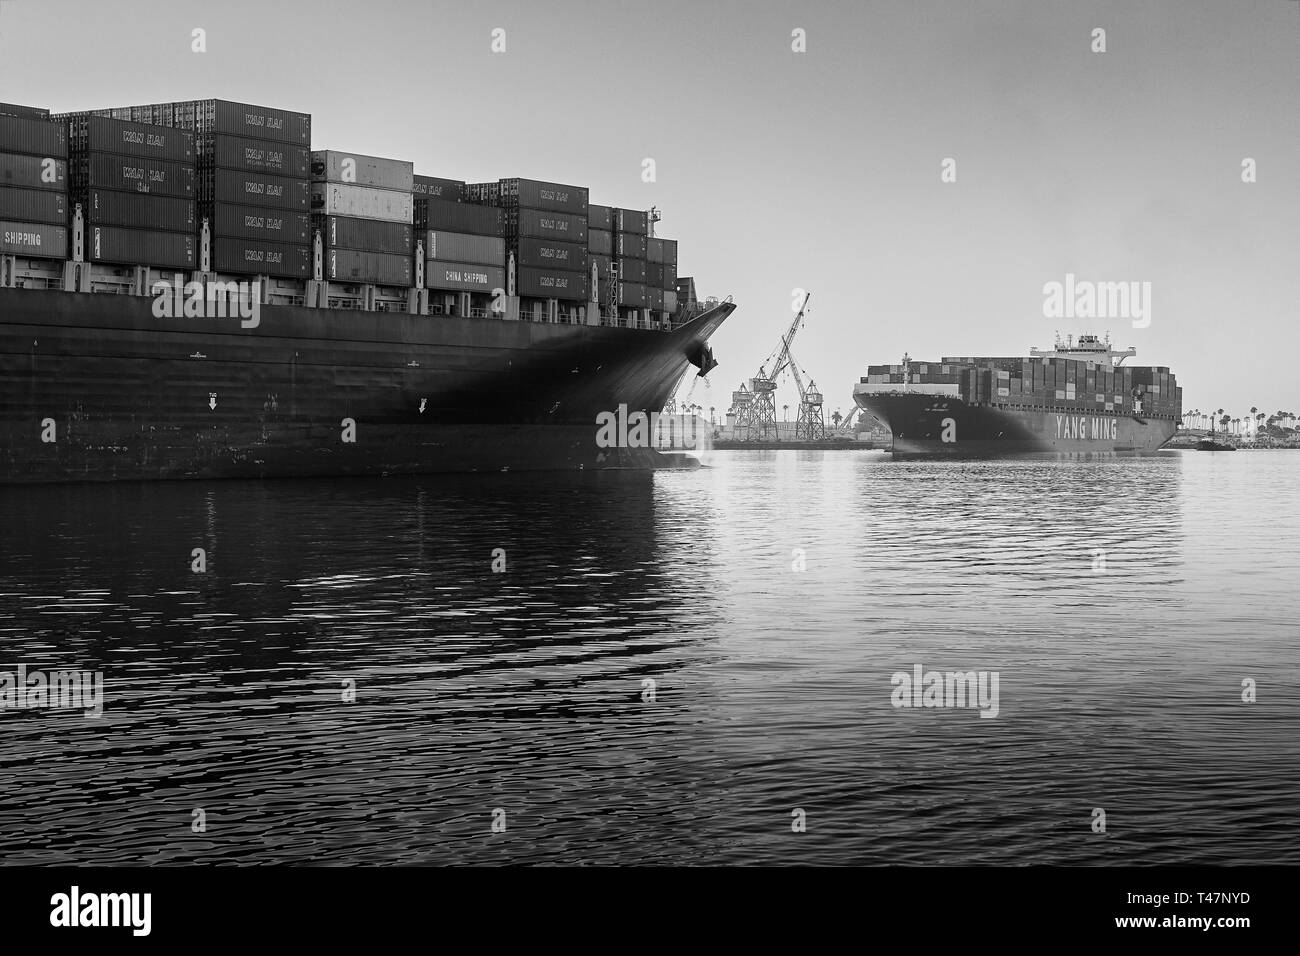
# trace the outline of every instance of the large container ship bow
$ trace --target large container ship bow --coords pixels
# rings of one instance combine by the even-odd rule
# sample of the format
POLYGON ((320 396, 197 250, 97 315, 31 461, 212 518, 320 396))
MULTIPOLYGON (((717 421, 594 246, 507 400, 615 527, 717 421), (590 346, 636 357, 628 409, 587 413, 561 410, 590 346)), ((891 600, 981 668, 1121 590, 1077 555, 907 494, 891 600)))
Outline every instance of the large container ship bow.
POLYGON ((890 430, 894 458, 971 457, 1022 455, 1086 459, 1156 452, 1174 436, 1181 418, 1182 391, 1168 367, 1129 367, 1122 363, 1137 353, 1132 349, 1117 351, 1108 340, 1087 334, 1056 341, 1052 351, 1030 350, 1029 357, 946 357, 937 362, 919 362, 905 355, 900 365, 872 366, 854 390, 855 402, 870 416, 890 430))
POLYGON ((369 475, 458 471, 681 467, 695 460, 659 451, 640 429, 619 428, 617 443, 601 439, 600 421, 658 414, 687 373, 706 374, 715 364, 707 340, 735 308, 731 301, 697 301, 693 279, 677 276, 677 242, 653 235, 657 214, 590 204, 586 188, 521 179, 477 183, 415 175, 411 163, 310 147, 310 115, 207 99, 51 117, 44 109, 0 105, 0 483, 128 479, 369 475))

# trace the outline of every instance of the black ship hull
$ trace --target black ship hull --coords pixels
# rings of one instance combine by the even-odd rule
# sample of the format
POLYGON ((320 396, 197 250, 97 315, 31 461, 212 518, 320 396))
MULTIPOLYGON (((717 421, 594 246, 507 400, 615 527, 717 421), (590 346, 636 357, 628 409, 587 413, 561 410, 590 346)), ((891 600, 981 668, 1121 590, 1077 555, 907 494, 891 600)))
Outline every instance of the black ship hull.
POLYGON ((401 474, 546 469, 678 467, 696 462, 647 447, 600 447, 596 416, 607 413, 661 410, 684 373, 710 361, 702 347, 735 307, 725 302, 672 332, 265 305, 257 328, 244 329, 237 318, 155 318, 151 298, 0 288, 0 483, 401 474))
POLYGON ((894 458, 966 458, 1020 456, 1087 459, 1155 453, 1177 432, 1177 422, 1170 418, 1101 412, 1062 404, 1058 406, 999 404, 969 404, 959 397, 901 390, 891 391, 855 392, 855 399, 864 411, 886 425, 892 432, 892 450, 894 458))

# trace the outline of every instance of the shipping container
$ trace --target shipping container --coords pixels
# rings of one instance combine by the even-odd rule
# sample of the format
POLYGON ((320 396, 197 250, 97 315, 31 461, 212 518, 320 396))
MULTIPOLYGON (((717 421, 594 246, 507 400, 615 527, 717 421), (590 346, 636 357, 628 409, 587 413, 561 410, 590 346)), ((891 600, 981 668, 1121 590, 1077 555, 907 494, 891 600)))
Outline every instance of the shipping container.
POLYGON ((295 179, 309 179, 311 171, 311 153, 306 148, 228 135, 213 135, 199 138, 197 145, 200 165, 249 172, 263 173, 295 179))
POLYGON ((196 206, 194 200, 176 197, 154 196, 143 197, 136 193, 98 189, 90 189, 83 199, 79 196, 72 201, 83 203, 83 214, 87 225, 101 225, 145 229, 154 229, 167 232, 187 232, 193 234, 197 227, 196 206))
POLYGON ((648 262, 662 265, 664 254, 664 240, 659 238, 647 238, 647 253, 646 258, 648 262))
POLYGON ((518 242, 517 257, 517 265, 521 266, 585 272, 588 264, 586 247, 582 244, 570 243, 526 237, 521 237, 518 242))
POLYGON ((497 208, 429 198, 426 202, 427 214, 425 229, 477 235, 503 236, 503 211, 497 208))
POLYGON ((512 178, 500 180, 500 196, 504 205, 515 205, 525 208, 581 215, 585 219, 588 208, 589 193, 588 188, 523 179, 512 178))
POLYGON ((647 284, 647 264, 644 260, 625 258, 616 260, 621 281, 639 284, 647 284))
POLYGON ((532 297, 584 301, 588 299, 589 280, 585 272, 571 272, 554 269, 520 267, 517 272, 517 291, 519 295, 532 297))
POLYGON ((313 182, 311 186, 312 196, 312 211, 321 214, 370 219, 386 222, 412 223, 413 198, 412 193, 343 184, 313 182))
POLYGON ((194 130, 201 136, 211 133, 232 135, 309 147, 311 143, 311 115, 219 100, 211 100, 181 101, 171 104, 175 127, 194 130))
POLYGON ((312 160, 311 173, 314 181, 361 186, 412 193, 414 184, 413 163, 333 150, 316 150, 311 153, 312 160))
POLYGON ((648 297, 646 287, 642 284, 627 282, 618 282, 618 304, 624 306, 642 308, 646 306, 648 297))
POLYGON ((194 134, 189 131, 107 118, 88 113, 74 113, 57 115, 58 120, 67 124, 69 135, 69 148, 72 155, 90 152, 104 153, 192 165, 196 159, 194 134))
POLYGON ((66 192, 68 188, 66 160, 38 156, 9 153, 0 153, 0 187, 14 187, 66 192))
POLYGON ((235 274, 261 275, 290 278, 308 278, 311 274, 311 250, 309 246, 233 238, 218 238, 212 241, 212 267, 219 272, 235 274))
POLYGON ((69 221, 69 201, 66 193, 43 190, 0 187, 0 220, 35 223, 50 223, 58 225, 67 225, 69 221))
POLYGON ((664 263, 651 261, 646 264, 646 283, 649 287, 663 291, 666 287, 664 283, 664 263))
POLYGON ((65 124, 38 118, 7 116, 0 116, 0 153, 13 153, 60 159, 68 158, 68 132, 65 124))
POLYGON ((66 259, 68 255, 68 231, 66 227, 44 223, 36 223, 0 221, 0 254, 13 254, 39 258, 66 259))
POLYGON ((325 278, 331 280, 404 287, 410 287, 413 282, 413 264, 409 256, 369 252, 345 249, 330 249, 325 256, 325 278))
POLYGON ((193 234, 106 226, 94 226, 87 229, 86 240, 86 256, 89 261, 128 265, 181 268, 193 268, 195 264, 195 238, 193 234))
POLYGON ((31 119, 49 120, 50 114, 48 109, 25 106, 16 104, 0 103, 0 116, 7 116, 31 119))
POLYGON ((313 215, 313 228, 321 232, 323 242, 328 249, 342 249, 390 255, 402 255, 409 260, 414 249, 413 236, 413 227, 407 224, 346 217, 313 215))
POLYGON ((196 192, 195 165, 102 153, 75 154, 70 170, 70 188, 77 192, 92 188, 128 191, 140 195, 194 198, 196 192))
POLYGON ((675 275, 678 262, 678 240, 664 239, 661 241, 663 245, 663 261, 666 266, 671 266, 675 275))
POLYGON ((307 213, 232 203, 219 202, 200 206, 200 217, 209 219, 212 236, 259 241, 303 245, 312 241, 311 218, 307 213))
POLYGON ((500 237, 458 233, 441 230, 430 230, 425 233, 425 259, 465 264, 504 267, 506 260, 505 240, 500 237))
POLYGON ((671 290, 664 290, 664 311, 671 313, 677 312, 678 302, 678 297, 676 292, 671 290))
POLYGON ((588 252, 588 273, 593 265, 597 268, 597 274, 601 277, 602 281, 612 275, 611 270, 613 259, 608 256, 603 256, 588 252))
POLYGON ((588 229, 587 246, 590 252, 605 256, 613 256, 613 232, 601 229, 588 229))
POLYGON ((536 237, 584 244, 587 240, 587 228, 585 216, 568 215, 559 213, 521 208, 507 210, 507 235, 536 237))
POLYGON ((202 203, 217 202, 252 205, 262 207, 307 212, 311 209, 311 185, 308 181, 259 173, 236 170, 202 168, 199 174, 199 198, 202 203))
POLYGON ((415 175, 413 179, 412 191, 416 198, 424 197, 455 202, 460 202, 463 197, 464 182, 427 176, 415 175))
POLYGON ((667 291, 672 291, 676 289, 677 275, 677 267, 675 262, 666 262, 662 264, 663 270, 663 282, 662 287, 667 291))
POLYGON ((648 217, 645 211, 616 208, 614 212, 616 232, 646 236, 648 232, 648 217))
POLYGON ((457 263, 438 260, 429 260, 426 265, 426 288, 448 291, 474 291, 492 294, 497 290, 504 291, 506 284, 505 268, 501 267, 464 263, 457 263))
POLYGON ((644 260, 646 258, 647 240, 645 236, 617 232, 614 236, 613 252, 616 257, 644 260))
POLYGON ((587 217, 589 230, 597 229, 607 232, 613 232, 613 207, 590 204, 587 211, 587 217))
POLYGON ((647 286, 646 294, 647 298, 647 307, 653 311, 664 311, 664 293, 662 289, 647 286))

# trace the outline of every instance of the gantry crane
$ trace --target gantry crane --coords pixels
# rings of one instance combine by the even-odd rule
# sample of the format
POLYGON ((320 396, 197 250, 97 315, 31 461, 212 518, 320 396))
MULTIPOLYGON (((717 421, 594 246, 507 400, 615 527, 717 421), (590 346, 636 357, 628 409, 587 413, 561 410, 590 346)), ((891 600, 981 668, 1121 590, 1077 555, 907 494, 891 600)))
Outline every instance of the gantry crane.
MULTIPOLYGON (((773 441, 778 439, 774 397, 779 377, 790 365, 790 348, 797 332, 802 326, 811 293, 806 293, 804 301, 777 349, 760 368, 758 374, 749 380, 750 399, 737 409, 737 431, 743 441, 773 441)), ((803 393, 801 388, 801 404, 803 400, 803 393)))

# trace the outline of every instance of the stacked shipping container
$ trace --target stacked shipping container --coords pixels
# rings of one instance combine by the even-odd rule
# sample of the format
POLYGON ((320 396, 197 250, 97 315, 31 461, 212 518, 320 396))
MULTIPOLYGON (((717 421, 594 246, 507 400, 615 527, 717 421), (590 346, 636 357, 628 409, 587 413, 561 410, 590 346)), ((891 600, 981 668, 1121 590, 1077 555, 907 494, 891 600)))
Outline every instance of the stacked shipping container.
POLYGON ((312 152, 312 190, 313 226, 322 236, 324 248, 324 279, 410 288, 413 282, 413 164, 406 162, 333 151, 312 152))
POLYGON ((500 180, 494 191, 485 184, 477 184, 476 194, 489 198, 496 197, 505 212, 506 251, 514 255, 516 266, 516 291, 521 297, 585 302, 589 296, 587 215, 589 195, 587 188, 516 178, 500 180))
POLYGON ((0 108, 0 254, 13 254, 38 258, 65 259, 68 254, 68 188, 67 171, 68 142, 66 126, 48 120, 48 112, 35 108, 5 105, 0 108))
POLYGON ((142 265, 165 268, 192 269, 195 265, 195 205, 196 175, 194 135, 187 131, 118 119, 82 112, 55 116, 68 127, 71 201, 80 206, 84 217, 87 261, 123 265, 142 265))

